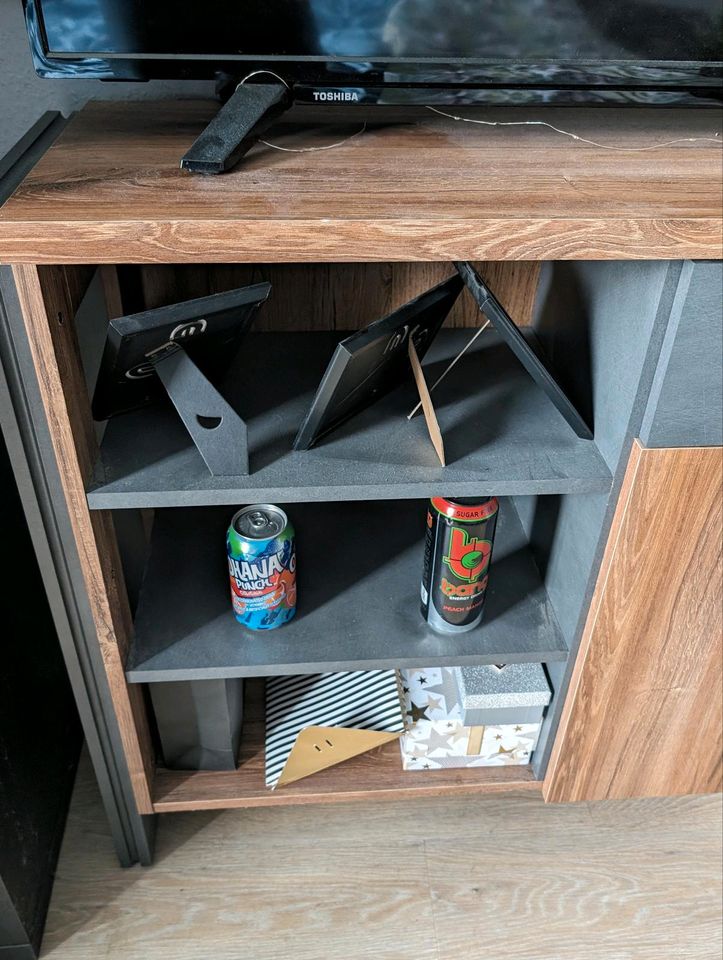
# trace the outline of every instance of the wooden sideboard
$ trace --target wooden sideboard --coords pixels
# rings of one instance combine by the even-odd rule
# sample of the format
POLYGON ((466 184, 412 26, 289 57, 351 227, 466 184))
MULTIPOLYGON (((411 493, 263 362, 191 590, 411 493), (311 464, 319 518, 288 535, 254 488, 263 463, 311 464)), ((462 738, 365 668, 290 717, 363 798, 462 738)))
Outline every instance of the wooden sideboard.
MULTIPOLYGON (((705 138, 641 150, 673 139, 714 137, 719 118, 708 110, 548 111, 544 120, 620 150, 589 146, 544 128, 484 128, 423 113, 403 119, 373 114, 366 132, 333 150, 297 153, 257 146, 236 171, 218 178, 196 178, 179 171, 178 160, 214 110, 209 102, 91 104, 69 121, 45 117, 0 169, 0 286, 4 316, 2 358, 31 471, 24 502, 47 573, 58 630, 122 862, 150 862, 156 814, 171 811, 514 789, 541 789, 547 800, 564 801, 720 790, 721 552, 721 147, 705 138), (272 794, 263 787, 263 713, 256 695, 249 695, 239 770, 213 773, 171 771, 158 764, 145 688, 147 683, 371 667, 381 661, 367 637, 344 635, 343 602, 364 603, 363 574, 320 629, 339 629, 339 654, 322 641, 273 661, 249 650, 220 652, 210 631, 189 657, 182 636, 152 656, 135 641, 133 612, 155 511, 180 507, 197 521, 261 496, 322 511, 332 501, 341 520, 362 500, 372 525, 386 501, 474 493, 507 497, 514 531, 496 575, 515 577, 514 552, 535 562, 537 629, 523 627, 531 598, 522 590, 479 635, 477 648, 424 643, 413 629, 387 637, 386 662, 422 665, 533 660, 546 663, 554 694, 531 765, 404 774, 394 744, 272 794), (166 410, 129 415, 100 428, 92 421, 89 399, 106 324, 114 316, 267 279, 274 291, 249 344, 255 370, 272 349, 281 379, 306 350, 313 361, 333 332, 361 327, 452 273, 452 260, 472 259, 517 322, 539 340, 573 399, 594 423, 594 442, 577 439, 539 389, 491 338, 468 362, 474 410, 453 392, 441 406, 442 426, 465 437, 444 469, 423 458, 424 434, 401 434, 395 462, 392 427, 373 423, 366 448, 346 435, 314 452, 252 458, 250 477, 211 479, 166 410)), ((340 139, 340 129, 280 124, 268 137, 290 150, 340 139)), ((471 298, 461 298, 448 326, 477 327, 481 317, 471 298)), ((410 605, 419 574, 409 563, 410 605)))

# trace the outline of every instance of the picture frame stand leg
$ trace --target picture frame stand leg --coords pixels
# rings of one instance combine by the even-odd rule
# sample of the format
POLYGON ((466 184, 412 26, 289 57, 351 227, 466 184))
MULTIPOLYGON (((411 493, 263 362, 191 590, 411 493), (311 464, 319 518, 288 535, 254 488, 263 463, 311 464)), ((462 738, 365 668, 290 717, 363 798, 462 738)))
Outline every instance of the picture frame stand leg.
POLYGON ((243 476, 249 473, 248 441, 246 424, 215 388, 181 347, 152 361, 157 374, 210 472, 214 476, 243 476))

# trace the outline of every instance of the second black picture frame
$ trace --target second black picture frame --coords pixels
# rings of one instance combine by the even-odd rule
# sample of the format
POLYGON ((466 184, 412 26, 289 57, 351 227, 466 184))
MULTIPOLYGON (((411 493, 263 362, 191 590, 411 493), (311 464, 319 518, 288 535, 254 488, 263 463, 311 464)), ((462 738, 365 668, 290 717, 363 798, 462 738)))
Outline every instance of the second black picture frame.
POLYGON ((298 432, 293 445, 295 450, 306 450, 357 413, 371 405, 412 375, 407 343, 411 337, 419 359, 423 357, 453 306, 464 285, 460 276, 453 276, 417 297, 389 315, 339 343, 326 370, 310 408, 298 432))

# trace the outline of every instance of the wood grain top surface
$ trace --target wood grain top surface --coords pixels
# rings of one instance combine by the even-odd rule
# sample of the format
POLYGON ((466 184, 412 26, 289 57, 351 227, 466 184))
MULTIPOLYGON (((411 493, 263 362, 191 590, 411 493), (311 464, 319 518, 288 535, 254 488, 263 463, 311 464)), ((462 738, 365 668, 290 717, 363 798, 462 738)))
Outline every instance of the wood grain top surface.
MULTIPOLYGON (((364 133, 333 149, 298 153, 256 145, 234 172, 215 177, 198 177, 179 170, 179 160, 217 108, 212 101, 177 101, 151 103, 91 103, 77 115, 0 211, 0 260, 7 262, 190 262, 503 259, 721 258, 723 161, 720 144, 703 140, 638 150, 676 138, 717 136, 721 118, 716 110, 628 109, 456 110, 462 116, 497 121, 540 120, 623 151, 593 146, 540 126, 486 126, 459 122, 419 109, 413 119, 398 119, 378 108, 364 133)), ((329 115, 320 110, 304 123, 281 123, 266 138, 290 150, 336 143, 360 128, 354 111, 346 115, 352 122, 322 123, 329 115)))

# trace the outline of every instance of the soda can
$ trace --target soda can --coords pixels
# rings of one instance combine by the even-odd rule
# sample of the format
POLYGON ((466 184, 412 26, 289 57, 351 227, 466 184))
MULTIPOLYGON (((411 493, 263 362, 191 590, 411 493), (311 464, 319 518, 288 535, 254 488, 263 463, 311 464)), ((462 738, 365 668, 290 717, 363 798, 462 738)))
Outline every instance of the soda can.
POLYGON ((271 504, 255 504, 241 509, 233 516, 227 535, 227 550, 233 612, 237 620, 249 629, 258 630, 274 629, 286 623, 294 616, 296 608, 296 562, 294 529, 283 510, 271 504))
POLYGON ((452 499, 437 497, 431 499, 428 507, 421 592, 421 608, 423 617, 434 630, 445 633, 456 633, 470 630, 477 626, 482 619, 498 511, 498 500, 493 497, 481 499, 452 499))

